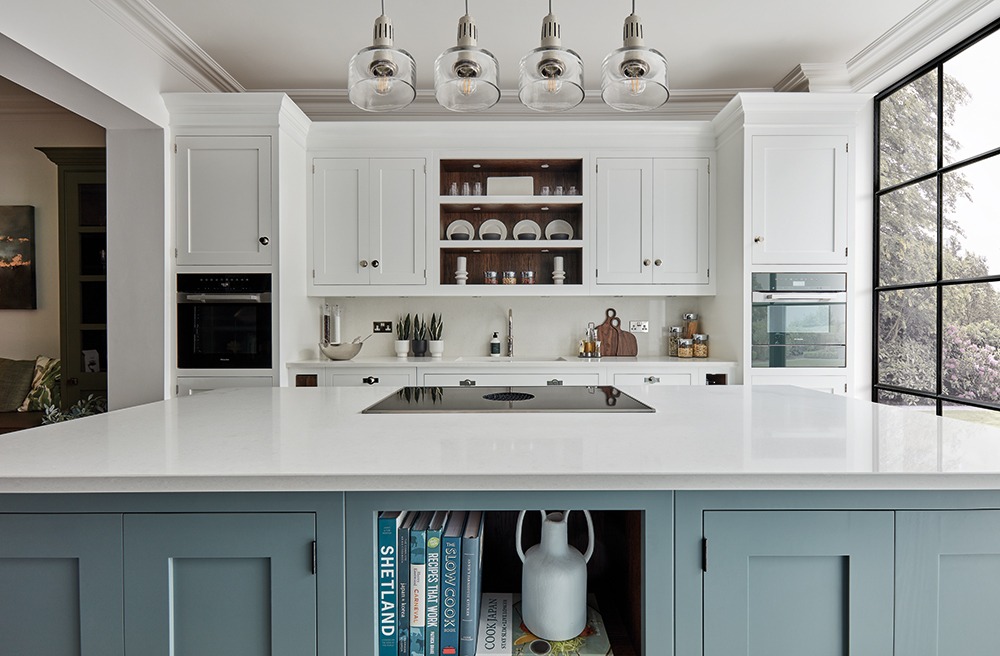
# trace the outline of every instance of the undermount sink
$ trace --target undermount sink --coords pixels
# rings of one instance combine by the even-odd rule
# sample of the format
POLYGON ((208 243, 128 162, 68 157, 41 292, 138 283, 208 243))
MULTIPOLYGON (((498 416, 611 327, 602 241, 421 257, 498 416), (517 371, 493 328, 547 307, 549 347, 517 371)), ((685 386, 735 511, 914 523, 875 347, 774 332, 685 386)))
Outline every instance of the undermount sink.
POLYGON ((549 362, 567 362, 568 358, 561 356, 546 357, 544 356, 513 356, 515 357, 505 356, 496 357, 488 356, 461 356, 455 359, 456 362, 491 363, 501 362, 514 363, 529 363, 538 362, 542 363, 549 362))

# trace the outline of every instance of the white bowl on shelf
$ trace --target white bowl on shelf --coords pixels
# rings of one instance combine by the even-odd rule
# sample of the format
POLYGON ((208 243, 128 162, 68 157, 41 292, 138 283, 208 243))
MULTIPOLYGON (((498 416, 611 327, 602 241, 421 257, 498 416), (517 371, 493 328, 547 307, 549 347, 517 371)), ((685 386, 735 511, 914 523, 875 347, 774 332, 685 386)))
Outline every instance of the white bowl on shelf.
POLYGON ((359 353, 363 345, 362 341, 353 343, 325 344, 319 343, 319 348, 324 355, 331 360, 351 360, 359 353))

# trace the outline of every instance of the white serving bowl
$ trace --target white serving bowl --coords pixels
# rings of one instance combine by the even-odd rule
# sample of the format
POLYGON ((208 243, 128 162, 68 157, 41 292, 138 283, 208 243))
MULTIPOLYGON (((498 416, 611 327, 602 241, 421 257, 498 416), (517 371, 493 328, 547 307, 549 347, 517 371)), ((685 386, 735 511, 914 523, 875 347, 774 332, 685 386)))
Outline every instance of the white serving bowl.
POLYGON ((319 344, 320 351, 328 358, 332 360, 350 360, 356 356, 361 350, 363 343, 358 342, 356 343, 328 344, 328 345, 319 344))

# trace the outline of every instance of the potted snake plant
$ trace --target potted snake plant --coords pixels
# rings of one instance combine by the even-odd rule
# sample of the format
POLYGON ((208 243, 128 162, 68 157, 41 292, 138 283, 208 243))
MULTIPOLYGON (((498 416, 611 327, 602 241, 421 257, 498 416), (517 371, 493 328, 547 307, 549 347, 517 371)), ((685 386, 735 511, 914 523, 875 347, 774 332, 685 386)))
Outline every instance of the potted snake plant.
POLYGON ((438 358, 442 357, 444 348, 444 340, 442 339, 443 329, 443 318, 439 315, 432 313, 432 317, 429 326, 428 332, 429 336, 428 347, 429 356, 438 358))
POLYGON ((427 349, 427 325, 424 319, 419 315, 414 315, 413 324, 413 337, 411 344, 413 355, 419 357, 426 355, 427 349))
POLYGON ((396 326, 396 339, 394 343, 394 350, 397 357, 405 358, 408 354, 410 345, 411 331, 411 317, 408 313, 405 317, 400 316, 397 321, 396 326))

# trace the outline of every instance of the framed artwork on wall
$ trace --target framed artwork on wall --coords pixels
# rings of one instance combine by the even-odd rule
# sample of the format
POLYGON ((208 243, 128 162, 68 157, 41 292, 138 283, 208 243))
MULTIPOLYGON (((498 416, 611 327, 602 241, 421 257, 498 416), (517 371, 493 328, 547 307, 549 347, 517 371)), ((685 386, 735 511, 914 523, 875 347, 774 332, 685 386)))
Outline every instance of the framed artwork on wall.
POLYGON ((0 206, 0 309, 37 309, 35 265, 35 243, 34 206, 0 206))

